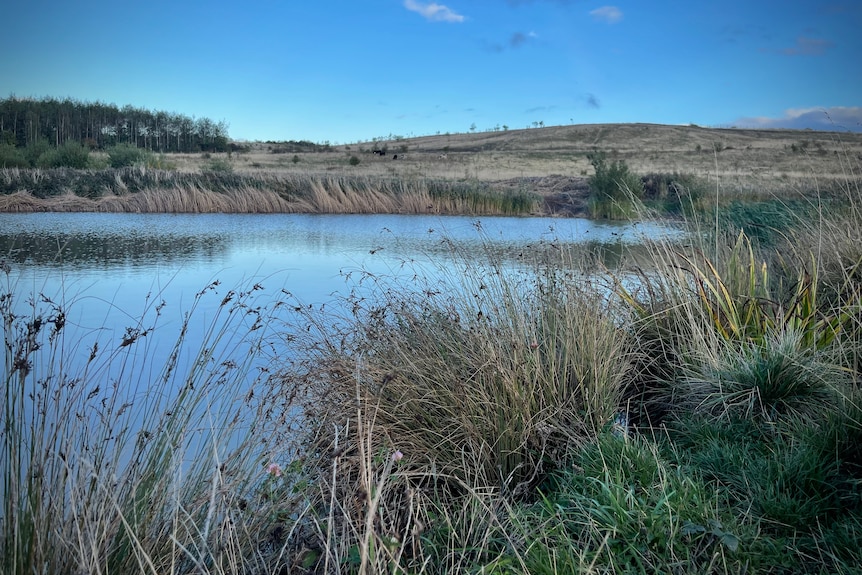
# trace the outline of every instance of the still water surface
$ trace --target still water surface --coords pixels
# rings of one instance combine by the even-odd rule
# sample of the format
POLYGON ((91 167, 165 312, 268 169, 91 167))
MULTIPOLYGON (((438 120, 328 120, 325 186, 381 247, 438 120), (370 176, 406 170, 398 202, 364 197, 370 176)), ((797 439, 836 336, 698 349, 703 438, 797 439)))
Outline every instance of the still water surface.
POLYGON ((287 290, 302 302, 320 305, 351 289, 345 275, 360 270, 375 274, 414 273, 417 265, 445 266, 452 257, 451 241, 461 247, 460 254, 475 252, 480 258, 484 246, 515 249, 539 241, 636 243, 644 236, 674 232, 654 224, 599 223, 583 219, 373 215, 205 214, 183 215, 143 214, 45 213, 37 214, 0 214, 0 259, 9 264, 8 286, 20 306, 30 296, 61 302, 69 314, 67 329, 84 352, 93 340, 120 342, 126 330, 163 300, 159 321, 164 338, 151 337, 147 353, 157 362, 169 353, 175 337, 171 334, 194 303, 196 293, 218 280, 217 296, 198 305, 198 320, 189 336, 194 339, 216 315, 221 298, 232 289, 259 284, 265 288, 257 298, 287 290))

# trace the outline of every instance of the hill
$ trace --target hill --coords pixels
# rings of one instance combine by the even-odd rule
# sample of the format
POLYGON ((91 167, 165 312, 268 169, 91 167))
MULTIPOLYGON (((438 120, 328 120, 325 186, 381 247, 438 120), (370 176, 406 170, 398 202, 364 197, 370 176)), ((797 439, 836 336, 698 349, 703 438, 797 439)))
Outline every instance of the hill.
POLYGON ((249 152, 235 157, 236 169, 269 169, 305 172, 344 172, 356 175, 461 179, 498 182, 522 178, 540 178, 552 175, 575 177, 587 176, 592 170, 586 154, 598 150, 606 152, 610 159, 622 159, 638 174, 681 172, 709 178, 719 177, 727 186, 753 188, 763 185, 769 190, 788 182, 818 178, 827 180, 846 176, 852 170, 858 171, 862 155, 862 133, 790 130, 722 129, 648 124, 595 124, 402 138, 320 148, 315 151, 279 155, 279 143, 251 143, 249 152))

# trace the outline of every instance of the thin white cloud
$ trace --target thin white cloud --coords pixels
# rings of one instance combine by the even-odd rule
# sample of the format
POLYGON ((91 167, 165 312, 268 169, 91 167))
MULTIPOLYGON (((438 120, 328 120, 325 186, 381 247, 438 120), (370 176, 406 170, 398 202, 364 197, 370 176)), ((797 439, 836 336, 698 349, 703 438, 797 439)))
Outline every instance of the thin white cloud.
POLYGON ((843 131, 862 132, 862 107, 824 107, 820 108, 809 108, 787 109, 781 117, 760 117, 742 118, 734 124, 746 127, 768 128, 805 129, 832 131, 843 131))
POLYGON ((588 12, 594 19, 611 24, 621 21, 623 17, 623 13, 617 6, 603 6, 588 12))
POLYGON ((423 3, 412 0, 405 0, 403 6, 410 11, 416 12, 428 20, 433 21, 450 22, 459 23, 464 21, 465 17, 455 12, 446 6, 432 2, 430 3, 423 3))

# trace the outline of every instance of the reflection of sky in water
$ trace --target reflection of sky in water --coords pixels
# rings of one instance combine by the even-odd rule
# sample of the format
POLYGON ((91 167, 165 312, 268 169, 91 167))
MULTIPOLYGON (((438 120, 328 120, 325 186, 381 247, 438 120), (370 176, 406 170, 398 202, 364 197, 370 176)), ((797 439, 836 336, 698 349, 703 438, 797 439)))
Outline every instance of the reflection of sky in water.
MULTIPOLYGON (((439 217, 435 216, 347 215, 243 215, 209 214, 181 215, 141 214, 47 213, 43 214, 0 214, 0 258, 11 262, 13 286, 18 295, 43 294, 56 301, 77 302, 69 308, 69 321, 85 346, 95 337, 114 341, 149 308, 163 300, 167 303, 159 323, 167 333, 175 333, 194 300, 194 295, 216 279, 222 284, 199 310, 194 329, 202 330, 215 314, 222 297, 231 289, 260 282, 271 295, 285 289, 305 303, 325 303, 350 289, 342 274, 358 270, 384 275, 396 274, 402 261, 417 262, 403 270, 410 275, 425 261, 447 262, 452 252, 444 238, 461 246, 460 255, 482 252, 482 245, 507 249, 543 241, 570 242, 637 242, 642 235, 662 233, 660 226, 592 222, 584 219, 439 217)), ((167 335, 152 342, 157 354, 168 354, 176 336, 167 335)))
POLYGON ((232 282, 283 275, 293 291, 317 299, 340 287, 339 272, 353 269, 388 270, 399 261, 450 256, 444 237, 469 249, 484 244, 504 248, 542 241, 581 242, 636 242, 641 235, 659 233, 659 226, 598 223, 582 219, 443 217, 435 216, 345 215, 233 215, 215 214, 185 215, 135 214, 47 214, 0 214, 0 257, 8 258, 26 278, 49 285, 62 281, 68 287, 96 287, 105 294, 117 291, 117 297, 171 286, 171 293, 196 292, 214 278, 229 286, 232 282))

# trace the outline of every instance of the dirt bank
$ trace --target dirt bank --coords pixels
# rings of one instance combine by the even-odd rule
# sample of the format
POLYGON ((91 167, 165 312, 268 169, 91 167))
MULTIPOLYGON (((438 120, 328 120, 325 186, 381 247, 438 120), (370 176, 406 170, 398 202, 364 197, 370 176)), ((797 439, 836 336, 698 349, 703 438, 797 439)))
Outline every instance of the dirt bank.
POLYGON ((541 215, 568 217, 583 217, 587 215, 587 201, 589 193, 588 177, 580 177, 557 175, 550 175, 542 177, 527 177, 511 179, 495 182, 494 187, 506 192, 523 191, 535 193, 543 198, 541 215))

